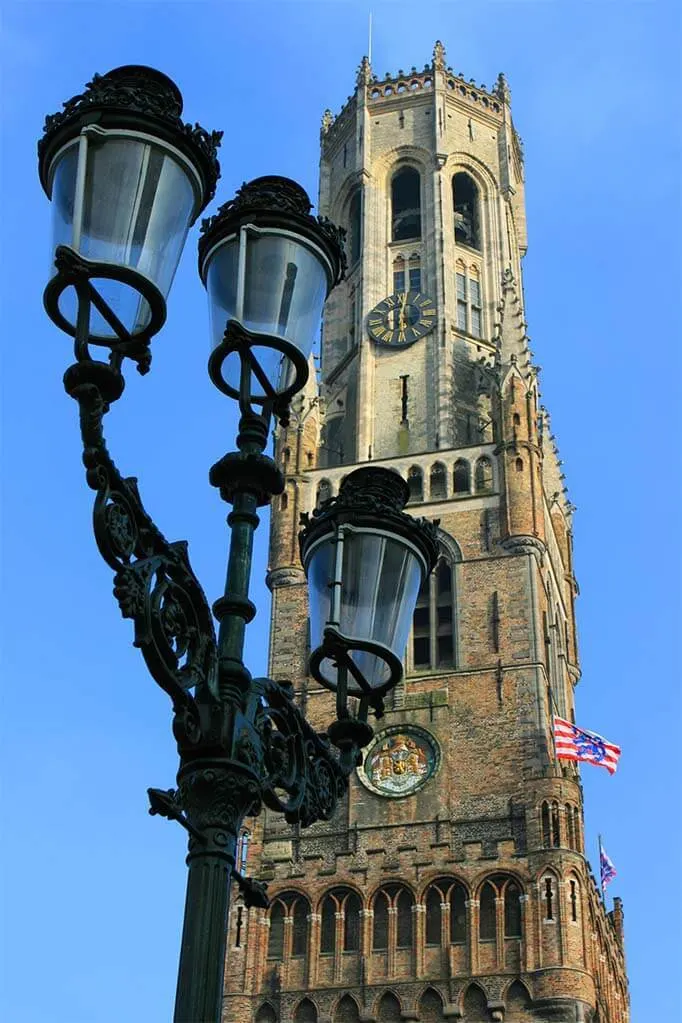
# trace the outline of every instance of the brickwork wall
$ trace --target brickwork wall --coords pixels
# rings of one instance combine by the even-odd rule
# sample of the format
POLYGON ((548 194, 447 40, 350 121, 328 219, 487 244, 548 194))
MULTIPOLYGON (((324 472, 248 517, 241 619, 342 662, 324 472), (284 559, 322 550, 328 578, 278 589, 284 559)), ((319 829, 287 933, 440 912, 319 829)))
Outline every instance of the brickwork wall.
POLYGON ((306 676, 309 601, 295 541, 301 512, 312 512, 319 491, 332 496, 355 463, 371 460, 409 477, 421 472, 422 492, 408 510, 440 521, 443 554, 452 560, 455 611, 451 665, 416 669, 411 645, 406 654, 406 675, 375 729, 410 728, 428 733, 438 754, 436 773, 410 796, 387 799, 355 774, 334 820, 300 830, 269 811, 250 823, 248 872, 267 882, 282 925, 269 912, 233 905, 228 942, 224 1020, 263 1023, 464 1019, 587 1023, 629 1023, 621 903, 607 915, 584 856, 582 789, 576 767, 555 762, 551 740, 551 718, 558 708, 570 716, 579 670, 575 626, 570 507, 527 344, 519 280, 526 245, 522 163, 504 82, 491 92, 465 82, 436 63, 422 72, 360 85, 338 118, 324 129, 319 209, 344 224, 354 187, 363 187, 362 256, 326 307, 319 402, 313 378, 289 428, 278 435, 276 452, 287 481, 286 497, 272 511, 269 583, 273 594, 270 663, 272 677, 292 679, 310 723, 322 731, 334 717, 334 698, 306 676), (401 161, 421 169, 423 232, 419 245, 424 286, 438 307, 438 329, 408 349, 392 351, 369 344, 364 327, 368 311, 392 290, 392 266, 398 247, 390 242, 390 179, 401 161), (475 254, 454 243, 451 176, 464 168, 480 189, 482 246, 475 254), (481 274, 484 336, 475 339, 457 330, 455 271, 462 257, 481 274), (440 940, 434 940, 434 893, 461 884, 465 897, 464 930, 452 937, 449 895, 441 905, 440 940), (352 898, 359 899, 358 941, 343 949, 352 898), (386 947, 373 935, 384 892, 389 899, 386 947), (507 890, 520 890, 520 929, 506 917, 507 890), (411 936, 399 942, 399 897, 410 907, 411 936), (468 464, 470 487, 464 492, 454 484, 457 461, 468 464), (401 380, 409 374, 408 425, 401 423, 401 380), (476 470, 481 458, 489 461, 492 475, 480 487, 476 470), (474 443, 466 436, 472 416, 485 423, 474 443), (324 441, 330 436, 343 446, 342 465, 324 441), (444 486, 432 475, 436 463, 444 467, 444 486))

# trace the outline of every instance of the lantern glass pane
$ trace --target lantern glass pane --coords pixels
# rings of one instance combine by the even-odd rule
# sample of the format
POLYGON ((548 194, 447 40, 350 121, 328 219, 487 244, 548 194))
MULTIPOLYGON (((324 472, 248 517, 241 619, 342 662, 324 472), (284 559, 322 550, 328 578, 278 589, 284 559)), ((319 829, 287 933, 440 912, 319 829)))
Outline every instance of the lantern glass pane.
MULTIPOLYGON (((154 284, 165 299, 168 295, 190 225, 197 197, 190 171, 165 148, 149 140, 106 133, 103 137, 91 135, 76 141, 58 157, 53 179, 54 245, 66 244, 90 260, 134 269, 154 284), (77 200, 79 149, 86 144, 82 205, 77 200)), ((127 330, 133 332, 149 323, 150 311, 147 303, 132 286, 101 277, 93 282, 127 330)), ((76 309, 75 293, 69 287, 59 301, 62 313, 73 323, 76 309)), ((114 332, 97 311, 93 310, 92 333, 113 338, 114 332)))
MULTIPOLYGON (((422 562, 411 547, 399 537, 378 532, 352 529, 345 527, 344 537, 339 620, 330 621, 332 584, 334 576, 336 544, 329 540, 313 552, 308 572, 311 601, 311 648, 315 649, 322 644, 324 627, 328 624, 335 625, 342 634, 352 641, 369 641, 380 644, 401 659, 404 653, 423 572, 422 562)), ((352 651, 351 656, 372 688, 381 687, 387 682, 390 672, 384 660, 376 655, 361 651, 352 651)), ((336 683, 336 670, 329 661, 323 661, 321 671, 331 683, 336 683)), ((359 692, 357 683, 349 678, 349 693, 359 692)))
MULTIPOLYGON (((207 280, 211 312, 211 331, 213 348, 221 343, 228 320, 235 319, 249 330, 289 342, 301 351, 307 361, 319 328, 322 311, 329 285, 329 271, 322 255, 300 241, 293 235, 246 228, 240 236, 229 240, 209 257, 207 280), (240 244, 245 244, 243 288, 238 285, 240 244)), ((264 344, 254 343, 251 349, 275 392, 281 392, 293 383, 295 373, 291 361, 278 350, 269 347, 264 338, 264 344)), ((239 362, 235 356, 227 359, 223 367, 223 374, 227 382, 237 390, 239 383, 239 362)), ((256 383, 256 396, 263 394, 262 388, 256 383)))

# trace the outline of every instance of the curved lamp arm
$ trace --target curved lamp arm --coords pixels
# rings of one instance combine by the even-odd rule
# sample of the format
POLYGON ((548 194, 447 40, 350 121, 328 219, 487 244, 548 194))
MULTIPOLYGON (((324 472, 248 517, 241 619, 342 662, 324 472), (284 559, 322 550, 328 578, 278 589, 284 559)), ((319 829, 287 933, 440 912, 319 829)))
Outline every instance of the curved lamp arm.
POLYGON ((103 558, 114 571, 114 592, 123 616, 133 620, 135 629, 134 645, 140 649, 152 677, 170 696, 174 706, 185 705, 192 700, 188 690, 193 687, 205 687, 215 693, 217 669, 216 638, 209 604, 189 562, 186 541, 170 543, 156 526, 143 505, 135 478, 121 475, 107 449, 103 429, 103 417, 123 390, 123 378, 118 370, 107 364, 85 358, 72 365, 64 376, 65 390, 79 403, 83 456, 87 483, 96 493, 93 511, 93 525, 96 541, 103 558))

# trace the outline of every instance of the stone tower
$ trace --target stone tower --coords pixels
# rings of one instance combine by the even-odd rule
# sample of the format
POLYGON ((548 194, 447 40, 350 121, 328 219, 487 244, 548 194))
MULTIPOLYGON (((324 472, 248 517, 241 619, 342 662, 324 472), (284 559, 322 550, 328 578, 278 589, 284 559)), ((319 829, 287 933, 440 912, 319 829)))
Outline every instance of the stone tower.
POLYGON ((537 374, 526 331, 521 264, 526 248, 523 152, 512 122, 509 88, 502 74, 490 91, 452 72, 438 42, 430 65, 377 80, 365 58, 358 71, 355 91, 337 117, 325 112, 321 132, 320 211, 348 228, 349 273, 327 302, 318 385, 315 376, 276 443, 288 486, 272 516, 269 583, 273 595, 270 674, 293 680, 309 718, 321 729, 333 716, 331 697, 305 677, 308 648, 306 589, 296 544, 299 516, 334 494, 350 468, 368 460, 394 468, 408 480, 414 512, 440 521, 441 561, 421 591, 405 658, 405 679, 393 696, 336 819, 299 832, 268 812, 251 824, 242 844, 249 873, 269 882, 272 904, 269 912, 234 905, 227 958, 225 1019, 252 1023, 473 1020, 627 1023, 629 1015, 621 901, 607 914, 584 856, 582 791, 577 768, 556 762, 551 739, 551 714, 572 717, 579 670, 575 629, 571 513, 547 412, 539 403, 537 374))

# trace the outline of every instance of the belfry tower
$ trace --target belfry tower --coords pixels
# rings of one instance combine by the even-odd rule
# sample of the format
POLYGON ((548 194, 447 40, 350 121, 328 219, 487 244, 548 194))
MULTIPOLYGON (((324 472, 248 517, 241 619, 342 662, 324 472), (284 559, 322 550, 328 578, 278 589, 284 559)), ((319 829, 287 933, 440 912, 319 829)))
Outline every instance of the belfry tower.
POLYGON ((266 811, 243 838, 249 873, 269 882, 270 911, 234 907, 228 943, 224 1020, 263 1023, 330 1023, 457 1020, 628 1023, 629 1011, 620 899, 607 914, 584 855, 582 791, 577 768, 555 761, 551 733, 552 713, 571 718, 580 673, 575 632, 571 513, 547 412, 539 403, 537 375, 526 330, 521 264, 526 248, 523 154, 511 117, 510 91, 502 74, 490 91, 447 68, 443 45, 437 42, 430 65, 377 80, 365 58, 359 68, 355 91, 337 117, 326 111, 321 132, 320 211, 348 229, 349 273, 326 305, 319 383, 314 374, 276 448, 288 485, 272 514, 269 583, 273 597, 269 673, 293 681, 310 720, 319 727, 332 718, 330 695, 306 677, 308 622, 306 588, 296 542, 300 514, 334 495, 350 468, 369 461, 396 469, 409 482, 413 513, 440 520, 440 563, 421 591, 405 658, 405 673, 335 819, 301 832, 266 811))

